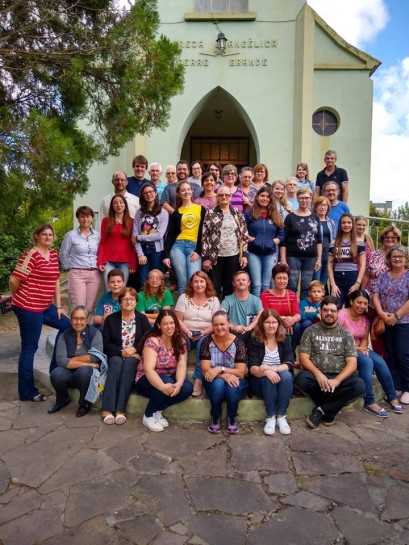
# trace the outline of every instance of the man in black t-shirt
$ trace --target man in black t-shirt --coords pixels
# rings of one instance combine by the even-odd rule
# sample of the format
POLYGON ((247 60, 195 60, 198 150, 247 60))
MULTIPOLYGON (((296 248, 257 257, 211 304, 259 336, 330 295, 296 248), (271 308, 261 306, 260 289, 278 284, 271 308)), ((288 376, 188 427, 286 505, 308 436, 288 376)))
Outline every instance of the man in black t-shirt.
POLYGON ((342 202, 346 203, 348 202, 349 188, 349 182, 347 173, 345 169, 336 166, 337 157, 336 152, 332 150, 328 150, 324 155, 325 169, 317 173, 314 195, 314 202, 322 193, 322 189, 325 183, 329 181, 333 181, 337 183, 340 189, 339 197, 342 202))

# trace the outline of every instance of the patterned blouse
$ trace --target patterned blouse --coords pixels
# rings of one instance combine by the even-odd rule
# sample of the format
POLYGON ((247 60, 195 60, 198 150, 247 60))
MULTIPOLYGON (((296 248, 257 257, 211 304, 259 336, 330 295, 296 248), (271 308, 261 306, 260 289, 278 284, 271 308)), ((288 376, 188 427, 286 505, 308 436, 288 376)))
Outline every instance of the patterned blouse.
POLYGON ((125 349, 129 347, 133 347, 135 340, 136 332, 136 328, 135 315, 130 322, 128 322, 122 319, 122 349, 125 349))
MULTIPOLYGON (((379 294, 382 308, 385 312, 391 313, 395 313, 409 300, 409 270, 406 270, 402 275, 396 278, 391 278, 388 272, 385 272, 380 275, 375 285, 374 292, 379 294)), ((398 320, 397 324, 409 324, 409 314, 406 314, 398 320)))
MULTIPOLYGON (((173 376, 176 374, 177 366, 177 362, 172 348, 166 348, 161 337, 149 337, 145 342, 144 346, 150 348, 156 352, 157 356, 155 371, 159 374, 163 374, 169 376, 173 376)), ((143 367, 143 362, 139 362, 135 382, 137 382, 145 373, 143 367)))
POLYGON ((218 346, 212 335, 207 335, 203 341, 200 350, 200 360, 211 360, 211 367, 224 366, 224 367, 233 369, 237 363, 242 363, 247 364, 247 357, 246 348, 242 340, 237 337, 234 338, 232 342, 226 350, 222 351, 218 346))
POLYGON ((388 269, 381 251, 380 250, 376 250, 371 253, 367 262, 367 266, 366 270, 369 276, 369 281, 366 290, 370 297, 372 297, 377 280, 382 273, 387 271, 388 269))

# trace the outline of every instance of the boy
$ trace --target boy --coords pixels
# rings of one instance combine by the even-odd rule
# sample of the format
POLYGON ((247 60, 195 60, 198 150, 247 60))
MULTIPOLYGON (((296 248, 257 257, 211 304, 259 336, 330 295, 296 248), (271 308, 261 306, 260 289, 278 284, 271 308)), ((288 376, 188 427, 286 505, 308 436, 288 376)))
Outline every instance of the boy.
POLYGON ((108 274, 108 284, 110 291, 103 294, 98 302, 93 320, 93 324, 101 329, 107 316, 112 313, 121 310, 118 300, 119 293, 124 286, 125 288, 124 277, 122 270, 114 268, 108 274))
POLYGON ((301 334, 310 326, 320 320, 320 306, 325 294, 325 287, 319 280, 314 280, 309 283, 309 287, 308 291, 309 295, 308 297, 300 301, 299 306, 301 317, 301 334))

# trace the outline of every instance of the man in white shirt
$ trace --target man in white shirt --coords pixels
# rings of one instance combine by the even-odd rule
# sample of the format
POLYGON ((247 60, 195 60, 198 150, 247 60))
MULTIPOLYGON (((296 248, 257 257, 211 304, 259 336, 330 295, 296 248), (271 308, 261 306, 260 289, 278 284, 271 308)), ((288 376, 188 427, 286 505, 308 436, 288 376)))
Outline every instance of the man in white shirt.
POLYGON ((126 173, 122 171, 116 171, 112 177, 112 183, 114 186, 114 192, 108 195, 101 200, 97 223, 97 230, 100 230, 102 219, 108 216, 110 203, 113 197, 117 195, 121 195, 126 199, 128 206, 130 216, 134 218, 136 212, 139 207, 139 198, 126 191, 126 188, 128 184, 128 181, 126 173))

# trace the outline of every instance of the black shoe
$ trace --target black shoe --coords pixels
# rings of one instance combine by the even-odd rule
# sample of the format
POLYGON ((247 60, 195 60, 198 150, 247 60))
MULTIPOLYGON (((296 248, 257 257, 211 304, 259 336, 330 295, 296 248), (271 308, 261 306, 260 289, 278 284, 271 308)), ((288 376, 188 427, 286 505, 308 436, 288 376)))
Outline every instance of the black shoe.
POLYGON ((57 402, 48 409, 48 413, 51 414, 55 413, 59 411, 66 406, 71 402, 71 399, 68 397, 64 402, 60 403, 57 402))
POLYGON ((321 423, 323 419, 324 415, 323 411, 320 408, 316 407, 309 416, 306 421, 308 425, 312 428, 317 428, 321 423))
POLYGON ((325 426, 329 427, 335 424, 335 416, 324 414, 322 420, 322 424, 325 426))
POLYGON ((76 413, 76 417, 80 417, 84 416, 89 413, 90 407, 89 405, 88 405, 80 405, 76 413))

